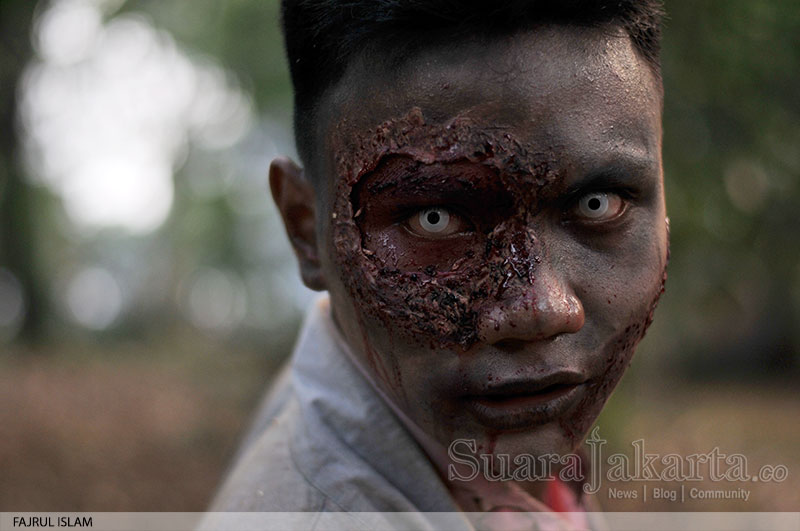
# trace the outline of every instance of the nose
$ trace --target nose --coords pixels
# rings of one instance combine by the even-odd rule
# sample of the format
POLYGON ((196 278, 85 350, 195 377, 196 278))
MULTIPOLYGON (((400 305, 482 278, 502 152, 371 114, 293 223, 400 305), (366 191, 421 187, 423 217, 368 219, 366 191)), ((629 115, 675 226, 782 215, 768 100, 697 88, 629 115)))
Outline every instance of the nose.
POLYGON ((502 299, 490 301, 478 315, 478 331, 481 341, 490 344, 496 344, 507 340, 529 341, 546 339, 565 333, 574 333, 581 329, 585 321, 584 309, 579 299, 558 273, 551 268, 542 264, 537 269, 533 282, 517 286, 507 291, 502 299))

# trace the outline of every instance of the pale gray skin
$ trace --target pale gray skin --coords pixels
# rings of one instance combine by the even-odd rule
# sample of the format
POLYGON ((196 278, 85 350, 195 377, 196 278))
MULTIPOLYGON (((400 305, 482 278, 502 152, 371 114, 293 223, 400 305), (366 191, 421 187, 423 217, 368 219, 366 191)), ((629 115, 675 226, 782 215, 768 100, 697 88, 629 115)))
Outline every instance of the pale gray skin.
MULTIPOLYGON (((317 184, 315 193, 299 169, 284 158, 274 161, 270 176, 273 193, 298 256, 304 281, 311 289, 329 289, 334 318, 347 342, 384 392, 423 431, 444 447, 457 438, 475 439, 484 450, 513 454, 570 453, 584 436, 618 382, 646 328, 663 285, 668 253, 668 233, 663 189, 661 113, 662 91, 660 81, 623 32, 613 28, 591 29, 558 26, 542 28, 484 42, 460 42, 430 48, 388 69, 364 53, 351 63, 344 76, 322 99, 317 117, 314 159, 308 170, 317 184), (455 344, 450 349, 406 331, 400 323, 374 318, 373 301, 348 289, 348 279, 369 260, 344 262, 334 237, 336 197, 350 189, 342 186, 337 157, 350 157, 357 143, 384 122, 401 119, 418 107, 427 124, 442 124, 459 117, 507 132, 530 152, 553 154, 557 176, 528 225, 545 250, 535 268, 536 281, 480 306, 479 341, 465 350, 455 344), (507 430, 483 424, 465 405, 459 387, 462 381, 476 390, 490 373, 493 381, 510 381, 561 372, 580 382, 573 403, 557 418, 507 430), (575 208, 564 204, 567 189, 601 170, 614 166, 620 178, 634 193, 614 222, 587 224, 570 217, 575 208), (389 368, 390 378, 378 373, 376 367, 389 368)), ((413 252, 414 237, 394 230, 395 244, 413 252)), ((386 230, 365 225, 362 230, 386 230)))

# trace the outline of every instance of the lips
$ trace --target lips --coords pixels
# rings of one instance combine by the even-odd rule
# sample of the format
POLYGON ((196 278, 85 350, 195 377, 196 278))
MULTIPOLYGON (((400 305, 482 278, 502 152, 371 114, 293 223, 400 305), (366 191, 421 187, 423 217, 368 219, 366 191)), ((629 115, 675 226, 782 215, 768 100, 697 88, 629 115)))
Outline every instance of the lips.
POLYGON ((464 399, 465 406, 478 422, 488 427, 499 430, 516 430, 528 428, 547 423, 564 415, 582 396, 586 387, 586 379, 579 374, 570 372, 561 372, 533 379, 513 379, 497 381, 479 392, 467 394, 464 399))

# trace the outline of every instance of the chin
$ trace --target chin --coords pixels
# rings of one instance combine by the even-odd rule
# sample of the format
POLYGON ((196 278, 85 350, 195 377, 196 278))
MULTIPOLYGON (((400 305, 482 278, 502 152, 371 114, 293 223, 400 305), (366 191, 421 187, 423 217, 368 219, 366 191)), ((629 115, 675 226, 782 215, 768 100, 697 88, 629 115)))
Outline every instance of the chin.
POLYGON ((579 478, 585 464, 579 453, 573 448, 572 439, 564 434, 557 422, 551 422, 522 431, 488 432, 466 434, 448 446, 449 455, 452 463, 456 463, 455 472, 461 480, 480 473, 486 478, 493 482, 501 480, 530 481, 545 480, 561 473, 566 469, 572 469, 572 476, 579 478))
POLYGON ((508 454, 512 456, 527 455, 538 457, 545 455, 556 455, 560 456, 572 453, 576 450, 573 440, 565 434, 563 429, 556 421, 547 424, 534 427, 529 430, 492 434, 488 437, 489 441, 494 438, 494 453, 508 454))
POLYGON ((536 459, 546 456, 563 456, 574 453, 579 445, 574 443, 573 438, 567 435, 557 420, 549 423, 532 427, 528 429, 512 431, 494 431, 489 429, 477 428, 462 431, 457 437, 443 442, 446 448, 455 448, 454 441, 458 441, 458 448, 464 451, 468 450, 478 456, 482 455, 493 456, 507 455, 513 458, 517 456, 530 456, 536 459))

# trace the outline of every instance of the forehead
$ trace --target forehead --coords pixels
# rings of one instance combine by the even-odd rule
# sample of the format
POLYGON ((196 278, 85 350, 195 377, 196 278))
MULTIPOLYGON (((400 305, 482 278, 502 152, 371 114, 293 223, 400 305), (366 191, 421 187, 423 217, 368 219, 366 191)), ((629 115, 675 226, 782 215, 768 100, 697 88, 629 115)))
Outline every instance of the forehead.
POLYGON ((630 40, 620 29, 549 26, 508 36, 478 40, 461 40, 429 47, 401 61, 388 61, 386 50, 365 51, 353 60, 344 76, 323 99, 318 116, 317 145, 323 147, 328 174, 333 158, 345 155, 334 151, 347 150, 349 139, 355 140, 385 121, 404 116, 413 108, 419 108, 428 123, 446 123, 456 117, 465 118, 499 134, 510 134, 531 151, 555 153, 564 165, 581 168, 621 157, 635 159, 637 163, 659 166, 661 141, 661 87, 649 66, 635 51, 630 40))

